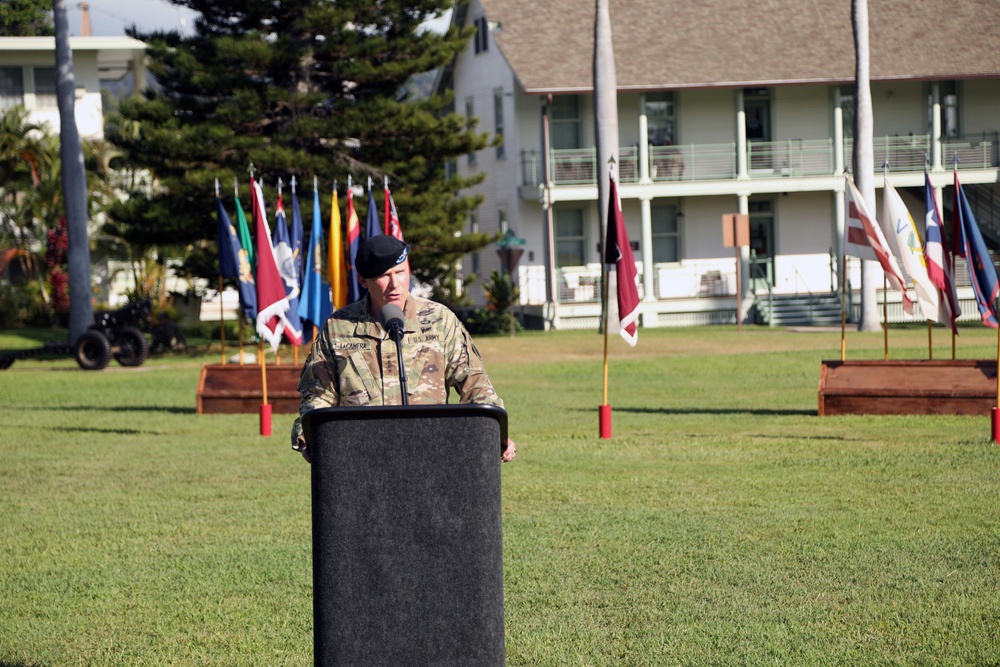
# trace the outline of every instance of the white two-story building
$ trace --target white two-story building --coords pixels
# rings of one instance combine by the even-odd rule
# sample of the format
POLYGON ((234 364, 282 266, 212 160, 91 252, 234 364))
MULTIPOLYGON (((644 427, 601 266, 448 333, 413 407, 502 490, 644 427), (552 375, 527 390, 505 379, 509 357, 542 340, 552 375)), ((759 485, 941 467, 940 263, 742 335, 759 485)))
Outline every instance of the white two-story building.
MULTIPOLYGON (((855 56, 851 21, 852 1, 610 0, 618 89, 620 195, 641 278, 642 327, 735 321, 737 300, 735 250, 724 246, 721 219, 726 212, 750 214, 750 246, 742 250, 742 311, 748 320, 770 321, 774 300, 795 298, 809 323, 821 321, 821 295, 827 295, 839 323, 839 249, 842 243, 844 172, 851 169, 855 56)), ((479 121, 478 129, 503 137, 503 143, 460 159, 458 170, 486 173, 486 180, 474 189, 486 199, 469 223, 469 231, 510 231, 525 241, 516 274, 526 323, 547 328, 597 327, 600 310, 600 239, 596 178, 607 175, 596 163, 593 82, 594 1, 473 0, 455 9, 453 24, 476 26, 477 35, 439 79, 439 88, 453 90, 455 110, 479 121)), ((876 187, 882 189, 882 163, 920 226, 924 218, 923 187, 925 165, 949 220, 954 163, 986 237, 1000 240, 1000 173, 997 150, 1000 108, 1000 3, 977 0, 927 0, 917 5, 899 0, 869 0, 876 187)), ((483 280, 500 262, 491 249, 463 259, 463 271, 483 280)), ((858 264, 849 263, 848 285, 860 288, 858 264)), ((470 294, 480 302, 483 290, 473 282, 470 294)), ((970 302, 964 316, 979 318, 970 302)))
MULTIPOLYGON (((84 37, 69 37, 76 88, 75 113, 78 132, 83 138, 104 138, 104 115, 100 88, 128 80, 128 90, 138 91, 146 87, 145 43, 128 37, 84 37)), ((55 37, 0 37, 0 110, 20 105, 26 108, 31 122, 48 125, 52 132, 59 133, 60 122, 56 96, 55 37)))

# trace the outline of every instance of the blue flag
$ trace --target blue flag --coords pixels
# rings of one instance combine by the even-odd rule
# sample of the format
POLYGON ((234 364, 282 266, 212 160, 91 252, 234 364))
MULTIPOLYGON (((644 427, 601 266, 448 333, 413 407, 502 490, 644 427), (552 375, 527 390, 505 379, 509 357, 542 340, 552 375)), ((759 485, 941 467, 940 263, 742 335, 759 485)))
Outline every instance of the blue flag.
POLYGON ((379 218, 378 209, 376 205, 370 183, 368 189, 368 208, 366 222, 366 238, 370 238, 376 235, 383 234, 382 226, 379 218))
POLYGON ((272 236, 275 257, 280 275, 284 284, 286 298, 289 302, 289 309, 285 314, 287 321, 284 328, 284 334, 291 344, 298 345, 303 343, 302 330, 302 324, 298 314, 299 282, 298 277, 299 273, 295 250, 290 237, 281 195, 279 194, 275 216, 275 226, 272 236))
MULTIPOLYGON (((314 190, 313 219, 307 256, 302 277, 302 287, 298 309, 298 314, 301 319, 316 327, 322 327, 332 311, 331 290, 323 272, 322 259, 323 226, 321 218, 320 204, 318 191, 314 190)), ((293 196, 293 216, 300 215, 297 197, 293 196)))
POLYGON ((245 317, 255 320, 257 308, 256 292, 252 270, 246 250, 242 247, 236 231, 219 197, 216 197, 217 221, 220 273, 223 278, 237 278, 237 284, 242 312, 245 317))
POLYGON ((960 184, 956 169, 955 174, 955 212, 958 220, 957 231, 961 237, 961 253, 966 259, 973 288, 983 323, 993 328, 998 328, 998 316, 996 308, 996 300, 1000 285, 995 267, 990 257, 968 201, 960 184))

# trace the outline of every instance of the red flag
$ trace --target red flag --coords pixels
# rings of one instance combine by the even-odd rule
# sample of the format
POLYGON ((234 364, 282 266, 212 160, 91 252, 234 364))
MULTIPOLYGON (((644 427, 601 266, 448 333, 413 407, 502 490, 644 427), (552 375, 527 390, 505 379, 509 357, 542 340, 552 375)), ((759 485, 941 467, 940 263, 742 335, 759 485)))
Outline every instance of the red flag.
POLYGON ((258 310, 256 324, 256 331, 262 338, 270 343, 274 352, 278 349, 287 320, 285 315, 290 306, 271 243, 271 233, 265 217, 263 195, 260 185, 252 180, 253 199, 252 206, 252 215, 255 227, 257 265, 256 283, 258 310))
POLYGON ((387 182, 384 187, 385 229, 385 234, 391 236, 403 242, 403 236, 401 230, 400 222, 387 182))
POLYGON ((617 272, 617 295, 620 324, 620 334, 631 346, 635 346, 637 341, 637 322, 639 314, 638 277, 633 254, 626 230, 615 178, 613 170, 609 170, 609 207, 607 221, 607 237, 605 245, 605 264, 614 264, 617 272))

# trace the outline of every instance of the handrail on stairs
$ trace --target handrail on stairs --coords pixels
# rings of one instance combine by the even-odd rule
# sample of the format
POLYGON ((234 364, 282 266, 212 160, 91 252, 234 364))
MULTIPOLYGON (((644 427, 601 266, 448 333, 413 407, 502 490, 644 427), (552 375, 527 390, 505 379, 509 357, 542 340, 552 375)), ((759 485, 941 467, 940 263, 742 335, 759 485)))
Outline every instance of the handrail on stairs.
MULTIPOLYGON (((750 249, 750 263, 749 270, 751 281, 758 279, 762 279, 767 288, 767 297, 768 327, 775 327, 773 313, 774 315, 774 301, 773 288, 770 282, 767 278, 766 270, 762 270, 760 265, 756 260, 756 250, 750 249)), ((755 284, 754 291, 754 302, 758 300, 757 290, 755 284)))

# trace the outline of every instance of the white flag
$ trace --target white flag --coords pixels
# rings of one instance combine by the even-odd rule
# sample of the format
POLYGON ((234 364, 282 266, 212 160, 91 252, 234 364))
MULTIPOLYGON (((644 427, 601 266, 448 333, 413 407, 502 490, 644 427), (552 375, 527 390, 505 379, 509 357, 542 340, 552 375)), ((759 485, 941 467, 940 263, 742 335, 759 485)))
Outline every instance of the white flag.
POLYGON ((845 253, 867 259, 877 260, 883 269, 890 285, 901 293, 904 312, 911 316, 914 312, 913 305, 907 293, 902 274, 877 221, 868 211, 864 198, 851 181, 845 177, 845 212, 846 220, 845 253))
POLYGON ((933 285, 928 276, 922 240, 912 217, 898 193, 886 179, 883 195, 883 226, 890 246, 913 282, 919 305, 925 318, 941 323, 940 305, 941 299, 940 291, 933 285))

